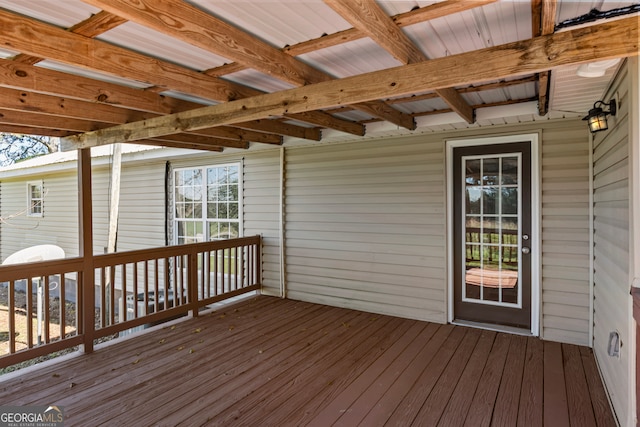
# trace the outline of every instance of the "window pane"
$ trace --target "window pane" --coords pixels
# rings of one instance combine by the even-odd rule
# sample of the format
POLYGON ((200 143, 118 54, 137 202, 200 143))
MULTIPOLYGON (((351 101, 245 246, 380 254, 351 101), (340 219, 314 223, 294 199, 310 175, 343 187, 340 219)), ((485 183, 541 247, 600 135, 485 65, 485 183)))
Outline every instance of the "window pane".
POLYGON ((480 178, 480 162, 479 158, 474 160, 467 160, 465 163, 465 181, 466 185, 481 185, 480 178))
POLYGON ((238 203, 229 203, 228 206, 228 217, 231 219, 239 219, 239 216, 238 203))
POLYGON ((239 223, 230 223, 229 226, 229 237, 232 238, 236 238, 240 237, 239 228, 239 223))
POLYGON ((481 214, 480 201, 482 196, 482 192, 481 187, 477 186, 468 186, 466 189, 466 214, 481 214))
POLYGON ((217 210, 218 204, 216 203, 211 203, 211 202, 207 204, 208 208, 207 213, 207 218, 212 219, 218 218, 218 208, 217 210))
POLYGON ((482 160, 483 174, 483 185, 498 185, 499 167, 499 158, 490 158, 482 160))
POLYGON ((518 214, 518 188, 502 188, 502 214, 518 214))
POLYGON ((518 157, 506 157, 502 159, 502 178, 501 183, 504 185, 512 185, 517 184, 518 180, 518 157))
POLYGON ((220 203, 218 206, 218 214, 217 218, 224 219, 228 218, 228 207, 226 203, 220 203))
POLYGON ((483 191, 483 214, 498 214, 498 198, 499 196, 498 187, 484 187, 482 191, 483 191))

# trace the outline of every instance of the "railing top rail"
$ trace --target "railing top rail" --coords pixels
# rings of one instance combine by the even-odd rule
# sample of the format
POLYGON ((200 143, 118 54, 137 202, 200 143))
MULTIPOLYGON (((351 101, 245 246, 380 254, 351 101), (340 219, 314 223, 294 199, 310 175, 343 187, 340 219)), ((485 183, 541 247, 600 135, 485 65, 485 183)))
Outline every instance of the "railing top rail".
POLYGON ((203 252, 237 247, 255 244, 259 244, 261 237, 258 235, 254 236, 232 239, 196 243, 181 245, 175 245, 157 248, 153 248, 140 250, 126 251, 108 254, 102 254, 94 256, 94 267, 99 268, 128 263, 140 262, 191 254, 203 252))
POLYGON ((44 261, 33 262, 18 264, 4 265, 0 265, 0 282, 25 279, 25 278, 45 276, 60 274, 74 273, 82 270, 83 264, 83 258, 76 257, 72 258, 68 258, 44 261))

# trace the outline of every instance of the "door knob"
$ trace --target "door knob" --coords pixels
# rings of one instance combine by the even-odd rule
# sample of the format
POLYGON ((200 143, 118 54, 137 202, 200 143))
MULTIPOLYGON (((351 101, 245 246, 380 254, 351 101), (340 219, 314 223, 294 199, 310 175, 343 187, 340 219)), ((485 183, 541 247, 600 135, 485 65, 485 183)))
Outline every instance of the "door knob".
POLYGON ((522 249, 522 253, 525 254, 529 254, 530 252, 530 248, 528 247, 523 247, 522 249))

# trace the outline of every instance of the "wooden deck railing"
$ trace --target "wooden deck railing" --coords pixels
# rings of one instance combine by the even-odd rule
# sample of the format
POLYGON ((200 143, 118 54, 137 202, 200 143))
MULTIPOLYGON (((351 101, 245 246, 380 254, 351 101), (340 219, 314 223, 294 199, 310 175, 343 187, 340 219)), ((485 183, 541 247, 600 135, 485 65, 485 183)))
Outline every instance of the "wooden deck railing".
POLYGON ((82 271, 87 265, 82 257, 18 265, 0 266, 0 285, 6 292, 0 294, 0 306, 7 306, 6 313, 0 312, 0 368, 83 344, 92 349, 94 340, 118 334, 123 335, 135 328, 139 328, 189 314, 196 317, 202 307, 248 292, 259 290, 261 283, 261 236, 243 238, 99 255, 92 257, 93 271, 82 271), (91 308, 81 301, 96 301, 91 308), (93 274, 93 280, 82 280, 87 274, 93 274), (85 285, 94 282, 95 287, 85 285))

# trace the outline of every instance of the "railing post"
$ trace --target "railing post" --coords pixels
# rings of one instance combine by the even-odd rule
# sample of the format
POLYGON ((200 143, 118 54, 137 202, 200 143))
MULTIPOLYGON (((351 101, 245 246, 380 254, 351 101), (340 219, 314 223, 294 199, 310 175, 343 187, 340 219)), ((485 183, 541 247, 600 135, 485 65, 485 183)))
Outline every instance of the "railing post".
POLYGON ((78 319, 82 327, 83 341, 82 350, 86 353, 93 353, 93 340, 95 329, 95 284, 93 254, 93 240, 91 174, 91 153, 90 148, 78 149, 78 159, 77 163, 78 175, 79 233, 79 253, 83 260, 83 264, 78 283, 80 295, 76 300, 76 304, 80 306, 81 319, 78 319))
POLYGON ((192 250, 187 256, 188 271, 187 271, 189 299, 190 313, 192 317, 197 317, 199 309, 198 308, 198 253, 192 250))
POLYGON ((262 235, 258 235, 258 240, 256 250, 256 263, 255 267, 256 271, 256 282, 259 286, 258 293, 261 293, 262 287, 262 267, 261 262, 262 240, 262 235))

